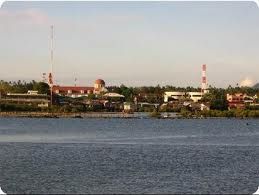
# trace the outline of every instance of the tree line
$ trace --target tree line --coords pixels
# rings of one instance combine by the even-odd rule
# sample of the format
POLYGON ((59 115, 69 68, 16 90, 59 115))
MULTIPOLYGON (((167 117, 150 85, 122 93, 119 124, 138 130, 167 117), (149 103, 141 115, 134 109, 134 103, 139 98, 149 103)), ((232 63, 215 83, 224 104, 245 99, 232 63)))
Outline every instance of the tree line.
POLYGON ((11 93, 27 93, 29 89, 30 90, 33 90, 38 91, 39 94, 50 94, 50 89, 48 84, 43 82, 37 82, 34 80, 33 80, 29 82, 19 80, 17 81, 8 81, 0 80, 0 91, 2 94, 11 93))
MULTIPOLYGON (((173 91, 188 92, 190 91, 197 92, 201 91, 201 88, 188 86, 189 87, 179 87, 167 85, 165 86, 159 86, 161 85, 153 86, 130 87, 123 84, 119 86, 111 86, 107 87, 108 91, 121 94, 125 96, 125 101, 132 102, 136 100, 140 102, 157 103, 163 104, 163 96, 166 91, 173 91)), ((236 86, 234 87, 230 86, 226 88, 218 88, 209 86, 209 93, 205 95, 202 100, 204 102, 210 102, 211 109, 220 110, 227 110, 227 105, 226 94, 242 93, 246 93, 248 95, 252 96, 257 95, 259 98, 259 89, 251 87, 242 87, 236 86)), ((48 84, 43 82, 38 82, 33 80, 28 82, 19 80, 17 81, 8 81, 0 80, 0 90, 1 94, 12 93, 27 93, 28 90, 35 90, 39 92, 37 93, 44 94, 50 94, 50 89, 48 84)))

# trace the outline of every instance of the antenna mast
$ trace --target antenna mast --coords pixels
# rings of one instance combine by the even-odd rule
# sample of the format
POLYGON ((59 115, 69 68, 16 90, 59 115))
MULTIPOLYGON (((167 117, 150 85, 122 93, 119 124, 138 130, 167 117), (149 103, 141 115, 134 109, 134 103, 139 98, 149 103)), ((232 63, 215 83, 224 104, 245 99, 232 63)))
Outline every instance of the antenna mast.
POLYGON ((51 25, 51 73, 53 77, 53 41, 54 35, 53 30, 54 32, 54 27, 55 26, 51 25))
POLYGON ((53 100, 53 44, 54 34, 53 30, 54 32, 54 27, 55 26, 51 25, 51 33, 50 37, 51 35, 50 39, 51 38, 50 42, 51 40, 50 44, 50 48, 51 52, 50 50, 51 60, 50 58, 51 62, 50 61, 51 65, 51 69, 49 75, 49 81, 51 92, 50 91, 51 95, 51 98, 50 103, 52 108, 53 100))

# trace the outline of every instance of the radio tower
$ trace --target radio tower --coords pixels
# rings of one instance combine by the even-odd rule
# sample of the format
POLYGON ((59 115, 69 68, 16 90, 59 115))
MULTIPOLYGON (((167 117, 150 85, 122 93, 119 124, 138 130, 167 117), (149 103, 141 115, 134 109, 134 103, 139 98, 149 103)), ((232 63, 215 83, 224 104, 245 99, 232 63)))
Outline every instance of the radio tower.
POLYGON ((207 91, 207 84, 206 69, 206 64, 203 64, 202 67, 202 81, 201 90, 202 94, 205 94, 207 91))
POLYGON ((54 27, 55 26, 51 25, 50 30, 51 30, 50 37, 51 41, 50 39, 50 56, 51 60, 50 58, 51 67, 49 75, 49 81, 51 97, 50 103, 52 108, 53 98, 53 41, 54 35, 53 30, 54 32, 54 27))

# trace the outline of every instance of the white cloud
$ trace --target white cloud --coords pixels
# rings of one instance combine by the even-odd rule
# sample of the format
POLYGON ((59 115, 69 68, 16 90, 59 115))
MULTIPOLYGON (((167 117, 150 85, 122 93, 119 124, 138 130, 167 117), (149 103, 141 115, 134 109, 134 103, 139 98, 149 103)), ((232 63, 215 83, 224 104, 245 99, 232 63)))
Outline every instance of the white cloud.
POLYGON ((243 87, 250 87, 254 85, 254 81, 253 80, 249 78, 247 78, 243 79, 240 83, 240 86, 243 87))

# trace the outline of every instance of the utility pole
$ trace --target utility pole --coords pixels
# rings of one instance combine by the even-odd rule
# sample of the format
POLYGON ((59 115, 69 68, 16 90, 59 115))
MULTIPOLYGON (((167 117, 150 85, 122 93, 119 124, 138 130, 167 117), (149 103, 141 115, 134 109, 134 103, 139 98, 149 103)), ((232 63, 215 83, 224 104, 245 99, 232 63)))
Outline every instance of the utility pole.
POLYGON ((77 78, 75 78, 74 82, 75 80, 75 84, 74 84, 76 88, 77 84, 77 78))

